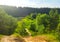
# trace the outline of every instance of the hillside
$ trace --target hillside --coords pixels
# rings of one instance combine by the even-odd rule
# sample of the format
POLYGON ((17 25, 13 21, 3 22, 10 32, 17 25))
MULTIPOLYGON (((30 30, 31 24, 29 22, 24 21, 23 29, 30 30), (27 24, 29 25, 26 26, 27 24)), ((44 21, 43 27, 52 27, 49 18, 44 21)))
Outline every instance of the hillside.
POLYGON ((0 5, 0 7, 2 7, 8 14, 13 16, 16 17, 23 17, 30 14, 31 13, 44 13, 49 14, 49 11, 52 9, 57 9, 58 11, 59 14, 60 12, 59 13, 60 9, 60 8, 37 8, 25 7, 17 7, 19 8, 12 6, 10 6, 0 5))
POLYGON ((60 9, 60 8, 30 8, 26 7, 24 8, 20 7, 16 8, 18 7, 8 6, 0 6, 1 7, 0 10, 0 41, 3 42, 24 42, 22 41, 31 42, 29 41, 36 42, 59 42, 60 40, 60 36, 59 38, 60 34, 60 11, 59 13, 60 9), (35 14, 37 15, 34 15, 35 14))

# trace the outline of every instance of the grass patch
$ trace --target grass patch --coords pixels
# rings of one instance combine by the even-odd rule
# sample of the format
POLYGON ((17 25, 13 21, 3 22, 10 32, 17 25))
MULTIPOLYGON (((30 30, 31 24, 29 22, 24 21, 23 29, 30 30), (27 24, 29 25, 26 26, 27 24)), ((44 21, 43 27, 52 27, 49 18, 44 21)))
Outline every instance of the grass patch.
POLYGON ((1 39, 1 38, 5 35, 0 34, 0 41, 1 39))

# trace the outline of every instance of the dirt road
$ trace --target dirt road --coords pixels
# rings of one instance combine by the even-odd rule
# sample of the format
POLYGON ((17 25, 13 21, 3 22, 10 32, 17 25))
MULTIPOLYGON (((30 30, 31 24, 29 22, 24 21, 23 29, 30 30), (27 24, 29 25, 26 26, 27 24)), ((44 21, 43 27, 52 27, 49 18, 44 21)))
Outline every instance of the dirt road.
POLYGON ((21 39, 8 36, 3 36, 5 37, 2 37, 0 42, 47 42, 47 41, 40 37, 36 37, 32 38, 34 37, 29 37, 21 39))
POLYGON ((27 42, 47 42, 44 38, 40 37, 28 37, 23 39, 27 42))
POLYGON ((10 41, 8 36, 5 36, 1 38, 1 42, 12 42, 10 41))

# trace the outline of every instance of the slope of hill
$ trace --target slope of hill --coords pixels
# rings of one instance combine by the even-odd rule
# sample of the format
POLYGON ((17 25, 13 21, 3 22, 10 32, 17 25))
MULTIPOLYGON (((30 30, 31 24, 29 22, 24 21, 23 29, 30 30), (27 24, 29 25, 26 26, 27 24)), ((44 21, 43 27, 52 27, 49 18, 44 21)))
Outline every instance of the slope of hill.
POLYGON ((9 6, 1 5, 0 6, 1 7, 10 15, 17 17, 23 17, 30 14, 31 13, 47 13, 48 14, 51 9, 57 9, 60 14, 60 8, 37 8, 25 7, 21 8, 23 7, 18 7, 18 8, 13 6, 9 6))

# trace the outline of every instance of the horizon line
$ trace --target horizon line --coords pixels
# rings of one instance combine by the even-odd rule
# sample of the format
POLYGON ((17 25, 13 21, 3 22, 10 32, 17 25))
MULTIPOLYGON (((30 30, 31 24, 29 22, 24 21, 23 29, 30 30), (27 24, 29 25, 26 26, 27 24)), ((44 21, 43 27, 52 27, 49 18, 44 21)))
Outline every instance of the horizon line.
POLYGON ((23 6, 18 6, 6 5, 0 5, 1 6, 9 6, 19 8, 19 7, 24 8, 60 8, 60 7, 47 7, 49 6, 43 7, 35 7, 25 6, 21 7, 23 6))

